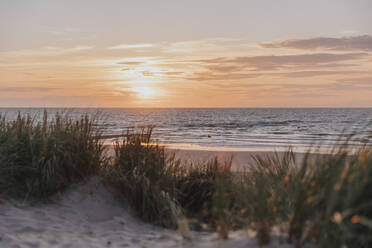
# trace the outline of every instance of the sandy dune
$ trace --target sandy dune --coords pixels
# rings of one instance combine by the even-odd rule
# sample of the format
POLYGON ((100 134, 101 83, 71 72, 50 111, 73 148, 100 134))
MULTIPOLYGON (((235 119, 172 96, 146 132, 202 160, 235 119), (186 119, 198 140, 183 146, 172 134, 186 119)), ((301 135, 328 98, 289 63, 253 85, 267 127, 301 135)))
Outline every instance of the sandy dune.
MULTIPOLYGON (((55 198, 49 203, 33 206, 14 207, 9 204, 0 204, 0 247, 79 247, 182 247, 257 247, 253 232, 241 231, 231 233, 228 241, 219 240, 215 233, 200 233, 192 232, 193 239, 191 241, 183 239, 177 231, 169 230, 147 224, 137 219, 123 203, 118 202, 110 191, 102 183, 97 177, 84 183, 73 186, 61 195, 61 199, 55 198)), ((286 244, 281 244, 279 237, 274 237, 269 247, 293 247, 286 244)))

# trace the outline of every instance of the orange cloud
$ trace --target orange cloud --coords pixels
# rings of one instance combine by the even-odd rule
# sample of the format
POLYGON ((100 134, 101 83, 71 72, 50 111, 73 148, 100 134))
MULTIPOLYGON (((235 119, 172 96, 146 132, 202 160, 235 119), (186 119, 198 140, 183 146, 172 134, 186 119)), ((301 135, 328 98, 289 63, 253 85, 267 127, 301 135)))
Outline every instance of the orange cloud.
POLYGON ((306 50, 323 49, 330 50, 349 51, 353 50, 366 51, 372 51, 372 36, 368 35, 364 35, 360 36, 356 36, 336 38, 323 37, 304 39, 289 39, 277 42, 269 43, 260 43, 259 45, 264 48, 280 48, 297 49, 306 50))

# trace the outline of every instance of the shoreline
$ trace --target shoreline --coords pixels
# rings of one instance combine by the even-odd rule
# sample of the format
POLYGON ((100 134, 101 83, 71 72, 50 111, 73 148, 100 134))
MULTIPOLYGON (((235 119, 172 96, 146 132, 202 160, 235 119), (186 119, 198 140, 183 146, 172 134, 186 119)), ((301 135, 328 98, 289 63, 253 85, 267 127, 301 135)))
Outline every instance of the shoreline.
MULTIPOLYGON (((165 147, 167 154, 175 154, 175 158, 183 161, 188 162, 196 163, 212 159, 216 157, 221 161, 226 161, 232 158, 232 169, 234 170, 247 169, 251 165, 255 163, 254 158, 256 156, 263 156, 268 157, 277 154, 281 158, 287 151, 280 151, 270 150, 266 151, 254 150, 215 150, 209 150, 187 149, 178 149, 171 147, 165 147)), ((295 156, 296 163, 300 163, 304 157, 306 153, 304 152, 293 152, 295 156)), ((107 153, 109 157, 114 155, 114 149, 113 145, 108 145, 107 153)), ((312 155, 326 155, 319 153, 312 153, 312 155)))
MULTIPOLYGON (((239 152, 262 153, 270 152, 268 153, 277 152, 279 153, 286 152, 291 149, 294 153, 303 153, 326 154, 331 154, 334 147, 341 147, 345 145, 343 142, 331 144, 317 144, 306 146, 296 146, 292 145, 284 146, 258 146, 252 147, 234 146, 206 146, 197 144, 189 143, 164 143, 160 142, 156 141, 147 144, 154 145, 158 145, 168 150, 193 151, 218 152, 233 152, 231 153, 239 152)), ((347 148, 352 151, 357 150, 364 147, 372 147, 372 143, 370 144, 354 144, 350 143, 347 143, 347 148)), ((113 140, 109 141, 103 141, 103 144, 109 146, 114 146, 117 141, 121 142, 123 140, 113 140)))
MULTIPOLYGON (((276 154, 281 157, 286 153, 283 151, 221 151, 199 150, 184 150, 168 148, 165 150, 171 153, 175 153, 176 158, 184 161, 191 162, 199 162, 212 159, 216 157, 221 161, 226 161, 232 158, 232 170, 238 170, 242 169, 243 170, 248 168, 255 163, 254 156, 262 156, 267 157, 276 154)), ((301 162, 306 153, 294 152, 296 163, 301 162)), ((314 155, 318 155, 315 152, 314 155)))

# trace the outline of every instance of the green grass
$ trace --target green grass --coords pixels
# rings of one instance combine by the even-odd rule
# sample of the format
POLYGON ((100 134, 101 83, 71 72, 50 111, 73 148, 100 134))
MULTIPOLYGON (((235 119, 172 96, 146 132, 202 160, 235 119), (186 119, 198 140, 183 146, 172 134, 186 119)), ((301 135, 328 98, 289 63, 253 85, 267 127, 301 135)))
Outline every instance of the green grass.
POLYGON ((98 174, 100 168, 105 162, 103 145, 99 138, 99 133, 94 127, 94 122, 89 119, 88 116, 82 116, 80 120, 74 121, 65 116, 55 115, 51 121, 48 121, 48 116, 45 111, 42 122, 36 122, 32 117, 19 114, 15 120, 8 122, 4 116, 0 116, 0 190, 2 197, 13 198, 23 200, 31 200, 44 199, 49 196, 63 190, 69 185, 80 181, 92 175, 98 174))
POLYGON ((93 175, 101 175, 105 182, 116 190, 118 196, 136 211, 137 215, 145 221, 166 227, 182 229, 186 234, 188 227, 197 230, 217 231, 221 238, 227 239, 231 230, 246 228, 256 230, 257 240, 260 245, 269 243, 273 227, 281 227, 282 231, 296 247, 302 247, 308 242, 318 247, 372 247, 372 148, 365 147, 352 154, 346 146, 335 147, 329 155, 319 155, 309 152, 302 161, 296 161, 294 153, 290 150, 286 153, 254 157, 254 162, 247 165, 246 171, 232 171, 232 158, 222 162, 216 158, 198 163, 191 163, 180 160, 152 141, 152 128, 145 129, 138 133, 127 132, 123 141, 117 142, 114 147, 114 154, 109 161, 105 156, 105 152, 100 133, 95 127, 95 123, 86 116, 77 121, 56 114, 50 121, 45 113, 43 122, 37 123, 31 117, 19 115, 15 121, 7 121, 4 117, 0 117, 0 197, 33 200, 39 200, 60 192, 73 183, 79 182, 93 175))

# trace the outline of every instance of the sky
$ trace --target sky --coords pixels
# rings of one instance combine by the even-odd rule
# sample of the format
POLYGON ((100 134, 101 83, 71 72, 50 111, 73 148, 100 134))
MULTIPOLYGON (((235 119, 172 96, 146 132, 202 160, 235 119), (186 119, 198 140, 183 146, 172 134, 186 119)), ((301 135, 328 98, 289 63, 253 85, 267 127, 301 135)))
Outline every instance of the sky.
POLYGON ((222 1, 198 0, 176 1, 172 0, 144 1, 106 0, 67 0, 63 1, 37 0, 0 0, 0 107, 121 107, 125 108, 150 107, 372 107, 372 0, 311 0, 236 0, 222 1))

